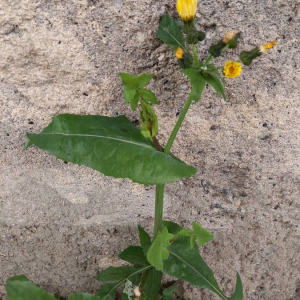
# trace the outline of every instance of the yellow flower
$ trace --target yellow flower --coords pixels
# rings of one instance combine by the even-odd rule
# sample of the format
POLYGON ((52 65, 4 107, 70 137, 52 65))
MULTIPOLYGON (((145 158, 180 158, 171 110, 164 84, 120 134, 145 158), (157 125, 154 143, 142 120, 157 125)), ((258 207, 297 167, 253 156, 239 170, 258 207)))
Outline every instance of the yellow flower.
POLYGON ((178 0, 177 3, 176 7, 180 17, 182 21, 187 22, 192 20, 195 19, 196 15, 197 4, 197 0, 178 0))
POLYGON ((275 41, 271 41, 273 42, 268 42, 265 44, 261 46, 260 47, 260 52, 263 53, 267 52, 268 50, 272 48, 276 45, 277 45, 277 42, 275 41))
POLYGON ((178 59, 182 59, 184 54, 184 53, 183 49, 179 47, 179 49, 178 47, 175 54, 177 58, 178 59))
POLYGON ((238 33, 238 31, 230 31, 226 33, 224 39, 223 37, 223 42, 226 44, 231 40, 235 38, 238 33))
POLYGON ((227 61, 224 67, 223 71, 226 77, 230 78, 234 78, 239 76, 241 74, 242 70, 242 68, 241 63, 237 62, 233 62, 229 60, 230 61, 227 61))

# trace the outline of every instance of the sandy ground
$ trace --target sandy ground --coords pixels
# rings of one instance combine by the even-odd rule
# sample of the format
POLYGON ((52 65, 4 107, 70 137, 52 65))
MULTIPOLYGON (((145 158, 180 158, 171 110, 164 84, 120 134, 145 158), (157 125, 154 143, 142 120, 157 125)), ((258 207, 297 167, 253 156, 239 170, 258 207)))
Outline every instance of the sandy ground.
MULTIPOLYGON (((35 148, 22 152, 26 132, 38 132, 50 122, 53 116, 64 113, 115 115, 124 114, 134 121, 139 117, 124 104, 118 72, 142 73, 147 72, 157 75, 150 85, 162 103, 156 109, 160 122, 160 142, 165 142, 189 91, 187 79, 180 72, 172 51, 154 37, 160 17, 164 12, 175 16, 174 1, 88 0, 0 0, 0 254, 0 299, 6 299, 4 285, 7 278, 17 274, 25 274, 48 291, 66 296, 75 291, 94 292, 100 287, 93 277, 101 268, 119 264, 117 254, 130 243, 137 244, 137 223, 152 231, 153 221, 154 188, 134 184, 127 180, 109 178, 87 168, 65 163, 35 148)), ((300 165, 299 24, 299 2, 294 0, 218 1, 202 0, 199 5, 199 28, 207 33, 207 38, 198 48, 203 59, 210 44, 217 41, 229 30, 236 29, 242 32, 239 48, 226 52, 217 62, 221 64, 228 59, 236 59, 240 51, 273 40, 279 41, 277 47, 256 61, 236 79, 226 79, 228 103, 224 103, 210 88, 206 89, 202 101, 193 104, 172 151, 183 160, 197 167, 199 173, 193 178, 166 186, 165 217, 188 227, 195 220, 214 233, 215 240, 200 251, 214 271, 222 289, 228 294, 233 290, 236 270, 241 273, 247 300, 300 300, 300 233, 299 229, 300 191, 300 165)), ((188 286, 184 298, 207 300, 218 299, 212 293, 188 286)))

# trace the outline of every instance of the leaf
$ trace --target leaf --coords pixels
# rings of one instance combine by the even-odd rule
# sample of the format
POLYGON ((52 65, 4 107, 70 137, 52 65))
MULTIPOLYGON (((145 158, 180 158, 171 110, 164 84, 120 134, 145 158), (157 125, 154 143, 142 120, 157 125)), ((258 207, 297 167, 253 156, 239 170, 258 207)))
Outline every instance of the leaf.
POLYGON ((92 295, 87 293, 75 293, 71 295, 70 295, 68 299, 69 300, 100 300, 101 298, 97 296, 92 295))
POLYGON ((112 117, 96 116, 83 116, 67 114, 63 114, 55 117, 47 128, 45 128, 41 134, 26 134, 31 143, 62 160, 89 167, 99 171, 105 175, 117 178, 128 178, 135 182, 149 185, 153 185, 176 181, 185 177, 190 177, 196 173, 196 168, 187 165, 172 155, 157 151, 152 141, 143 137, 139 129, 134 126, 125 116, 112 117))
POLYGON ((205 81, 200 74, 200 72, 196 69, 191 68, 183 70, 182 71, 183 73, 188 76, 191 86, 192 84, 192 89, 189 95, 188 99, 192 99, 193 101, 198 102, 204 89, 205 85, 205 81))
POLYGON ((163 295, 162 299, 165 300, 173 300, 173 298, 172 296, 176 294, 182 297, 184 291, 183 290, 183 286, 182 281, 179 280, 177 281, 169 287, 164 289, 163 291, 163 295))
POLYGON ((217 75, 212 72, 208 72, 202 71, 201 74, 202 76, 208 84, 209 84, 214 88, 216 92, 221 94, 225 101, 226 101, 225 90, 224 86, 221 81, 218 77, 217 75))
POLYGON ((125 87, 128 87, 128 89, 137 89, 142 88, 148 84, 154 76, 154 74, 150 74, 146 73, 138 75, 137 76, 126 73, 119 73, 119 77, 120 76, 125 87))
POLYGON ((196 236, 196 240, 198 247, 199 247, 207 243, 213 239, 213 234, 208 231, 199 225, 198 223, 194 222, 192 224, 193 228, 193 232, 196 236))
POLYGON ((125 266, 121 266, 119 267, 110 267, 100 272, 95 278, 96 279, 100 281, 106 282, 109 281, 117 281, 122 280, 127 277, 129 276, 137 270, 133 267, 125 266))
POLYGON ((175 50, 179 47, 180 47, 185 50, 185 44, 179 28, 175 20, 168 15, 164 15, 161 20, 158 29, 156 36, 156 37, 160 39, 166 44, 170 46, 175 50))
POLYGON ((52 295, 48 294, 46 291, 41 288, 37 286, 24 275, 18 275, 20 276, 15 276, 8 279, 6 285, 6 291, 8 296, 8 300, 56 300, 56 298, 52 295))
POLYGON ((213 239, 213 235, 208 231, 202 227, 198 224, 194 222, 192 223, 193 229, 194 230, 184 229, 183 229, 176 235, 181 236, 190 236, 190 241, 191 247, 193 247, 196 240, 198 247, 199 247, 207 243, 213 239))
POLYGON ((100 290, 99 289, 98 296, 101 298, 99 299, 111 300, 115 300, 116 296, 116 292, 117 286, 116 288, 116 283, 108 283, 101 285, 100 290))
POLYGON ((169 255, 169 251, 168 251, 167 247, 171 245, 170 241, 173 236, 172 234, 168 233, 168 231, 166 227, 162 229, 162 231, 158 233, 155 239, 147 253, 147 258, 151 265, 153 265, 157 270, 162 271, 163 269, 163 260, 167 259, 169 255))
POLYGON ((189 237, 182 237, 177 239, 169 248, 169 256, 164 262, 163 271, 169 275, 183 280, 196 286, 203 288, 203 287, 207 288, 215 293, 225 300, 242 300, 242 295, 241 290, 242 288, 241 281, 237 281, 236 289, 234 294, 235 298, 230 298, 226 297, 220 289, 213 274, 211 269, 209 268, 200 255, 196 247, 191 248, 189 245, 189 237))
POLYGON ((148 261, 143 251, 143 248, 139 246, 130 246, 124 250, 119 254, 119 258, 125 261, 129 262, 134 265, 136 264, 139 265, 145 266, 149 265, 148 261))
POLYGON ((142 247, 145 254, 146 254, 150 247, 152 242, 151 243, 151 239, 148 233, 140 226, 138 226, 139 236, 141 247, 142 247))
MULTIPOLYGON (((130 103, 131 105, 132 110, 135 111, 137 107, 139 99, 140 99, 140 89, 147 85, 154 76, 153 74, 149 74, 145 73, 137 76, 126 73, 118 73, 121 78, 124 85, 124 96, 126 103, 130 103)), ((146 92, 146 97, 150 98, 149 97, 153 100, 153 95, 154 95, 155 100, 156 98, 154 94, 150 96, 148 95, 153 92, 150 91, 145 89, 145 90, 150 92, 146 92)), ((156 99, 157 104, 159 104, 158 103, 156 99)))
POLYGON ((143 294, 142 299, 155 300, 156 300, 160 290, 161 286, 161 281, 163 273, 152 268, 149 272, 148 274, 148 278, 145 285, 143 290, 143 294))
POLYGON ((154 268, 151 266, 147 266, 145 267, 138 268, 133 270, 135 271, 129 274, 121 280, 115 283, 111 283, 102 285, 99 291, 98 296, 100 296, 102 300, 113 300, 114 298, 113 296, 118 288, 128 280, 129 280, 135 284, 137 284, 137 280, 138 282, 140 274, 148 270, 154 268))
POLYGON ((169 233, 173 234, 174 235, 178 234, 177 233, 183 229, 181 226, 174 222, 170 221, 163 221, 163 225, 166 227, 167 227, 169 233))
POLYGON ((242 300, 243 298, 243 287, 241 279, 239 273, 237 273, 236 278, 236 282, 235 291, 233 295, 228 299, 230 300, 242 300))
POLYGON ((153 104, 159 104, 158 100, 157 99, 155 94, 151 91, 147 89, 142 89, 139 91, 142 98, 147 101, 153 104))

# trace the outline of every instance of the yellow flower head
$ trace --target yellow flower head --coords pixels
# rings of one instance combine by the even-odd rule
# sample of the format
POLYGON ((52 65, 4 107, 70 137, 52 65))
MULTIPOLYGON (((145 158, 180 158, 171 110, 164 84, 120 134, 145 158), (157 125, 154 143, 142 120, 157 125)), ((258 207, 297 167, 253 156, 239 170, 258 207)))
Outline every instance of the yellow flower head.
POLYGON ((226 33, 224 39, 223 37, 223 42, 227 44, 230 40, 234 39, 238 33, 238 31, 230 31, 226 33))
POLYGON ((271 41, 273 42, 268 42, 265 44, 261 46, 260 47, 260 52, 263 53, 267 52, 268 50, 272 48, 276 45, 277 45, 277 42, 275 41, 271 41))
POLYGON ((191 21, 191 20, 195 19, 196 15, 197 4, 197 0, 178 0, 177 3, 176 7, 180 17, 183 22, 191 21))
POLYGON ((227 61, 224 67, 223 71, 226 77, 230 78, 234 78, 239 76, 241 74, 242 70, 242 68, 241 63, 237 62, 233 62, 229 60, 230 61, 227 61))
POLYGON ((178 59, 182 59, 184 54, 184 52, 182 48, 178 47, 175 54, 177 58, 178 59))

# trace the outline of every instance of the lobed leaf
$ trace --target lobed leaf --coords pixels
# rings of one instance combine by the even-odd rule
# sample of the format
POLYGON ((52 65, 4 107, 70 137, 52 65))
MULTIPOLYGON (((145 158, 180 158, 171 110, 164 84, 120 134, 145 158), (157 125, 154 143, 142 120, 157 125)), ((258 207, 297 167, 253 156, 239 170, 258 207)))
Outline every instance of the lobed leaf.
POLYGON ((157 151, 152 141, 142 136, 141 131, 137 128, 124 116, 113 117, 95 116, 84 116, 68 114, 65 114, 54 117, 50 125, 39 134, 27 134, 29 144, 33 144, 62 160, 89 167, 99 171, 105 175, 117 178, 128 178, 135 182, 149 185, 153 185, 176 181, 185 177, 190 177, 196 173, 196 168, 187 165, 172 155, 157 151))
POLYGON ((169 252, 167 247, 171 245, 170 239, 171 240, 172 239, 173 235, 169 233, 168 232, 167 228, 165 226, 162 231, 158 233, 147 253, 147 258, 151 265, 153 265, 157 270, 162 271, 163 269, 163 260, 165 260, 169 257, 169 252))
POLYGON ((177 236, 188 236, 190 237, 190 241, 191 247, 193 247, 195 242, 195 240, 198 246, 199 247, 207 243, 213 239, 213 234, 208 231, 195 222, 192 223, 193 229, 194 230, 184 229, 183 229, 177 233, 177 236))

